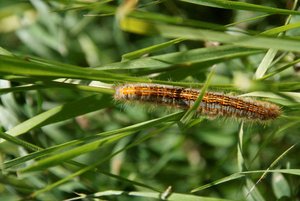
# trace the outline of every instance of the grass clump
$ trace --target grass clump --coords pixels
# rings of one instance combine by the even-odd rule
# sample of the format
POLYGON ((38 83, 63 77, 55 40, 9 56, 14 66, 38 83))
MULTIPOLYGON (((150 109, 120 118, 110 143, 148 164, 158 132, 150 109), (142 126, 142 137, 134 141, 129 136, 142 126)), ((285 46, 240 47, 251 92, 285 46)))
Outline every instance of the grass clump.
POLYGON ((297 154, 299 150, 300 94, 298 57, 300 52, 299 31, 299 14, 297 2, 286 6, 284 1, 262 2, 259 6, 250 2, 221 0, 205 1, 184 0, 180 1, 126 1, 119 3, 112 1, 50 1, 12 1, 0 2, 0 79, 1 88, 0 123, 2 129, 0 133, 1 167, 0 198, 4 200, 35 199, 39 200, 88 199, 97 198, 111 200, 150 200, 165 199, 177 201, 182 200, 296 200, 299 195, 299 162, 297 154), (194 111, 167 111, 162 107, 146 110, 139 106, 121 105, 112 99, 114 93, 113 86, 117 84, 142 82, 172 85, 205 89, 255 97, 278 104, 284 113, 276 120, 263 124, 217 119, 198 118, 192 115, 194 111), (214 73, 209 74, 214 65, 214 73))

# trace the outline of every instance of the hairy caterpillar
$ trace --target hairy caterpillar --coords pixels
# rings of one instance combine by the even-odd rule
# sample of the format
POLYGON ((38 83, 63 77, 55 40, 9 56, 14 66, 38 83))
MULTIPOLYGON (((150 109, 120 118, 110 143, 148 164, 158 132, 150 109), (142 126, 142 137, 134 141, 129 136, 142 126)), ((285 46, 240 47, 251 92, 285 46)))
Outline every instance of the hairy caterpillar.
MULTIPOLYGON (((224 94, 217 92, 206 92, 197 110, 200 115, 205 115, 211 117, 216 117, 221 116, 238 118, 257 121, 262 121, 271 120, 277 118, 281 113, 280 107, 274 104, 264 101, 260 101, 247 98, 241 98, 224 94)), ((137 101, 143 103, 151 103, 185 109, 189 108, 193 105, 200 93, 200 90, 175 86, 139 83, 137 84, 127 84, 116 86, 114 98, 119 101, 137 101)))

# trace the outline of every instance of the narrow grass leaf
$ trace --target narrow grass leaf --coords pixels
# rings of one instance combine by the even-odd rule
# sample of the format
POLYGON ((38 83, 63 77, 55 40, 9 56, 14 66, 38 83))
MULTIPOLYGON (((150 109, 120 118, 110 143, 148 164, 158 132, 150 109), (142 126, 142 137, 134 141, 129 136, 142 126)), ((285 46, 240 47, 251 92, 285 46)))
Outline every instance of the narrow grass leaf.
POLYGON ((141 49, 137 50, 133 52, 127 53, 122 56, 122 60, 130 60, 138 58, 142 56, 156 51, 161 50, 170 46, 181 42, 185 40, 181 38, 177 38, 179 39, 174 39, 163 43, 151 46, 141 49))
POLYGON ((266 173, 277 173, 288 174, 293 175, 300 176, 300 169, 276 169, 272 170, 262 170, 246 171, 239 173, 242 174, 251 174, 266 173))
MULTIPOLYGON (((81 195, 81 196, 68 199, 65 201, 70 201, 86 199, 101 198, 107 196, 113 196, 121 199, 122 196, 138 197, 143 198, 150 198, 158 200, 164 200, 161 196, 161 193, 152 192, 132 191, 127 191, 107 190, 109 191, 98 192, 94 194, 86 195, 81 195)), ((175 193, 171 193, 171 194, 166 200, 171 201, 222 201, 234 201, 230 199, 215 198, 211 197, 209 197, 199 196, 187 194, 175 193)))
MULTIPOLYGON (((120 175, 116 175, 111 173, 102 171, 101 169, 97 168, 96 171, 100 173, 116 179, 119 181, 125 182, 134 186, 137 186, 149 189, 150 190, 157 192, 160 192, 160 190, 152 186, 148 185, 142 181, 143 182, 139 182, 132 180, 129 179, 121 176, 120 175)), ((85 166, 80 166, 83 167, 87 167, 85 166)))
POLYGON ((300 169, 277 169, 275 170, 268 170, 269 172, 280 173, 294 175, 300 176, 300 169))
POLYGON ((79 99, 79 100, 64 104, 65 105, 58 106, 47 111, 37 115, 27 120, 7 131, 6 133, 13 136, 18 136, 27 132, 35 128, 37 128, 57 122, 61 121, 94 111, 110 106, 112 104, 111 97, 106 96, 102 97, 98 95, 94 95, 86 97, 79 99), (83 104, 86 107, 82 107, 83 104))
POLYGON ((111 72, 114 70, 118 71, 123 70, 134 70, 135 74, 139 70, 145 73, 153 72, 158 72, 169 71, 173 69, 181 69, 186 71, 186 69, 194 64, 203 64, 204 68, 209 68, 204 65, 209 62, 210 66, 213 64, 218 63, 226 59, 232 59, 262 53, 263 51, 255 49, 243 48, 232 45, 224 45, 224 46, 201 48, 195 49, 179 52, 165 54, 149 57, 132 60, 128 61, 118 62, 102 66, 96 69, 103 70, 108 70, 111 72))
POLYGON ((243 155, 243 140, 244 132, 244 128, 243 128, 244 123, 243 121, 240 125, 239 134, 239 140, 237 144, 237 163, 238 169, 240 172, 243 171, 244 167, 245 167, 245 163, 243 155))
POLYGON ((292 82, 285 82, 283 81, 279 83, 275 82, 272 83, 268 82, 262 82, 260 83, 266 86, 261 88, 264 89, 269 89, 265 91, 269 91, 271 90, 272 92, 272 89, 276 89, 278 91, 291 91, 291 92, 295 91, 295 92, 300 90, 300 82, 296 82, 290 81, 292 82))
MULTIPOLYGON (((277 49, 269 49, 267 53, 259 65, 255 73, 255 79, 259 79, 263 77, 267 71, 271 66, 271 64, 275 57, 278 51, 277 49)), ((279 37, 283 35, 285 30, 286 30, 289 28, 297 28, 297 26, 290 26, 288 27, 290 21, 290 17, 288 17, 285 23, 285 27, 278 27, 274 30, 269 30, 262 33, 260 34, 263 35, 270 35, 275 33, 275 32, 279 32, 279 33, 275 35, 277 35, 279 37), (282 31, 280 32, 279 31, 282 31)), ((300 23, 297 25, 300 26, 300 23)))
POLYGON ((162 133, 160 132, 167 128, 173 124, 169 124, 167 125, 166 125, 161 128, 155 130, 151 132, 139 139, 130 144, 125 147, 118 150, 119 151, 114 152, 106 157, 105 157, 90 165, 85 167, 74 173, 69 175, 66 177, 60 180, 41 189, 34 192, 32 196, 34 197, 42 193, 50 190, 70 180, 75 177, 80 175, 86 172, 97 168, 97 166, 108 160, 126 150, 141 143, 151 137, 157 134, 162 133))
MULTIPOLYGON (((202 21, 198 20, 188 19, 184 17, 173 15, 172 16, 160 13, 151 12, 148 10, 147 12, 141 11, 138 9, 133 11, 128 15, 140 19, 144 19, 148 21, 172 24, 189 26, 216 30, 225 31, 228 29, 224 26, 219 24, 202 21)), ((108 14, 106 13, 112 14, 116 11, 117 7, 106 4, 98 7, 97 8, 97 12, 102 14, 102 16, 108 14)), ((81 8, 84 9, 86 8, 81 8)))
POLYGON ((180 120, 179 125, 181 128, 185 129, 188 123, 192 118, 196 112, 199 107, 200 104, 207 90, 210 83, 211 79, 214 74, 215 70, 214 70, 215 68, 213 67, 207 78, 206 82, 205 83, 201 89, 200 93, 193 105, 188 109, 180 120))
POLYGON ((32 58, 28 61, 21 59, 2 56, 0 58, 0 73, 14 75, 35 77, 37 80, 48 81, 44 79, 63 78, 74 78, 115 82, 119 82, 123 80, 125 82, 149 82, 149 79, 145 78, 132 77, 120 74, 107 72, 114 70, 140 69, 146 72, 145 70, 157 72, 157 71, 170 70, 170 68, 180 68, 189 66, 195 63, 201 63, 210 62, 217 63, 221 61, 225 58, 228 59, 241 57, 249 55, 261 53, 261 51, 252 49, 242 48, 234 46, 220 46, 222 47, 207 48, 203 48, 176 53, 173 53, 145 58, 129 61, 114 63, 97 68, 99 69, 82 68, 75 66, 63 64, 46 60, 32 58))
POLYGON ((20 139, 19 139, 1 131, 0 132, 0 138, 2 138, 4 140, 11 142, 11 143, 19 145, 25 147, 23 148, 27 148, 33 151, 37 151, 41 149, 37 146, 20 139))
POLYGON ((241 10, 245 10, 263 12, 268 13, 279 14, 296 15, 300 15, 300 12, 295 11, 291 10, 275 8, 265 6, 243 2, 227 0, 180 0, 186 2, 200 5, 209 6, 213 7, 230 9, 241 10))
MULTIPOLYGON (((98 148, 103 144, 113 142, 118 139, 141 130, 154 126, 158 125, 165 122, 174 121, 182 116, 182 112, 171 114, 160 118, 154 119, 123 128, 111 131, 109 131, 97 134, 97 135, 74 141, 71 141, 61 145, 59 145, 50 151, 54 151, 62 148, 61 147, 65 148, 70 145, 74 145, 80 143, 87 143, 79 147, 76 147, 58 155, 51 156, 46 159, 40 161, 27 168, 26 167, 26 171, 32 171, 52 166, 56 164, 60 163, 75 157, 81 154, 92 151, 98 148), (117 135, 119 137, 113 137, 117 135), (108 136, 104 139, 102 138, 108 136)), ((41 157, 41 153, 48 154, 47 149, 40 151, 40 155, 37 156, 41 157)))
POLYGON ((0 55, 13 56, 13 54, 9 51, 0 46, 0 55))
POLYGON ((95 141, 101 139, 106 136, 109 136, 116 135, 123 132, 136 132, 143 129, 148 129, 146 128, 152 127, 164 122, 170 122, 178 120, 182 116, 183 112, 179 112, 179 113, 170 114, 160 118, 150 120, 119 129, 104 132, 96 134, 96 135, 83 138, 66 142, 62 144, 57 145, 38 151, 29 154, 6 162, 4 164, 4 168, 9 168, 13 166, 15 166, 32 159, 37 159, 41 157, 43 157, 63 149, 65 149, 71 146, 87 143, 91 141, 95 141))
POLYGON ((259 148, 258 150, 252 158, 250 163, 253 163, 266 146, 272 142, 274 138, 278 138, 280 134, 281 135, 284 134, 286 130, 290 129, 292 127, 299 125, 300 122, 298 121, 292 121, 288 123, 287 123, 276 130, 276 132, 272 132, 271 135, 269 135, 259 148))
POLYGON ((264 197, 263 196, 259 190, 253 182, 253 181, 248 178, 246 178, 246 185, 244 189, 246 196, 247 199, 249 199, 257 201, 265 201, 264 197))
POLYGON ((275 35, 289 30, 296 29, 300 27, 300 22, 294 22, 296 23, 292 23, 276 27, 265 31, 260 34, 262 35, 275 35))
POLYGON ((53 88, 50 86, 38 85, 34 85, 30 84, 28 85, 20 85, 15 87, 1 88, 0 89, 0 94, 3 94, 12 92, 16 92, 27 91, 40 89, 53 88))
POLYGON ((165 37, 176 38, 183 38, 192 40, 213 41, 217 41, 219 42, 233 44, 244 47, 248 47, 266 49, 272 48, 280 50, 293 51, 300 52, 300 41, 295 39, 287 38, 279 38, 268 36, 258 36, 236 35, 232 35, 225 33, 216 31, 179 26, 160 24, 151 23, 146 21, 141 20, 127 17, 122 21, 121 26, 123 30, 139 34, 150 35, 161 35, 165 37))
POLYGON ((273 161, 271 165, 267 168, 266 173, 265 171, 253 186, 252 184, 252 186, 249 190, 247 194, 249 195, 252 194, 252 190, 253 192, 256 188, 256 185, 260 182, 261 182, 264 177, 265 179, 266 174, 267 176, 268 170, 269 170, 277 164, 289 151, 295 147, 295 144, 289 148, 285 151, 273 161))
POLYGON ((292 67, 296 64, 300 62, 300 59, 297 59, 293 61, 288 63, 289 64, 286 64, 267 74, 257 80, 264 80, 273 76, 283 71, 292 67))
POLYGON ((259 65, 255 73, 254 77, 255 79, 259 79, 263 77, 267 71, 276 55, 278 51, 279 50, 273 49, 269 49, 267 53, 264 57, 260 64, 259 65))
MULTIPOLYGON (((99 87, 91 86, 76 84, 68 83, 61 81, 55 80, 57 81, 44 81, 40 82, 40 81, 36 84, 28 84, 5 88, 0 88, 0 94, 2 94, 12 92, 19 92, 33 90, 39 89, 56 88, 66 88, 74 90, 85 91, 101 93, 108 94, 113 94, 114 90, 110 88, 105 87, 99 87)), ((16 81, 26 82, 31 83, 36 82, 35 80, 31 78, 19 80, 20 79, 15 80, 14 78, 10 78, 6 77, 7 80, 16 81)))
POLYGON ((82 68, 75 66, 68 65, 68 68, 60 65, 54 65, 50 63, 39 63, 31 62, 14 57, 10 57, 1 55, 0 58, 0 72, 3 73, 9 74, 26 76, 41 77, 50 79, 57 78, 73 78, 95 80, 106 81, 110 81, 125 80, 135 82, 141 81, 145 80, 134 77, 129 77, 125 75, 115 74, 88 68, 82 68))
POLYGON ((191 193, 194 193, 211 187, 217 185, 230 181, 238 179, 245 176, 244 174, 240 173, 235 173, 231 175, 215 181, 204 185, 196 188, 192 190, 191 189, 191 193))
POLYGON ((37 162, 32 165, 21 170, 23 172, 28 172, 42 170, 59 164, 85 153, 93 151, 102 147, 106 145, 110 145, 110 144, 127 136, 132 134, 134 132, 125 132, 113 136, 109 136, 105 137, 102 139, 91 142, 69 150, 64 152, 60 152, 60 154, 57 154, 41 160, 37 162))
POLYGON ((191 193, 194 193, 211 187, 217 185, 230 181, 235 180, 241 178, 246 176, 244 175, 250 174, 269 173, 277 173, 288 174, 293 175, 300 176, 300 169, 276 169, 272 170, 262 170, 248 171, 238 172, 228 176, 215 181, 204 185, 191 190, 191 193))

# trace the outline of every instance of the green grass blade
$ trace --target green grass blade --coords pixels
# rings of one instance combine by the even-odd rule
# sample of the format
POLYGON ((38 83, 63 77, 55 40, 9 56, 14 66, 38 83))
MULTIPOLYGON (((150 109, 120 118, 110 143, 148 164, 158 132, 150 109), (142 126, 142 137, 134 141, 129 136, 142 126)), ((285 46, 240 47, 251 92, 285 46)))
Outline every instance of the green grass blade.
POLYGON ((181 117, 180 123, 179 125, 184 129, 188 123, 192 118, 196 112, 199 107, 202 100, 207 90, 210 83, 212 77, 215 71, 214 72, 214 67, 213 67, 207 78, 206 82, 205 83, 201 89, 200 93, 197 99, 192 106, 192 107, 187 110, 182 118, 181 117))
POLYGON ((191 193, 194 193, 211 187, 217 185, 230 181, 238 179, 245 176, 244 174, 240 173, 237 173, 233 174, 229 176, 223 178, 210 183, 204 185, 196 188, 192 190, 191 189, 191 193))
POLYGON ((152 23, 145 21, 132 18, 126 18, 122 21, 121 26, 123 30, 139 34, 152 35, 158 34, 165 37, 176 38, 183 38, 193 40, 212 41, 216 41, 224 43, 234 44, 239 46, 266 49, 272 48, 274 49, 300 52, 300 44, 299 40, 287 38, 281 38, 262 36, 231 35, 226 33, 209 30, 201 29, 195 29, 187 27, 168 25, 164 25, 152 23))
POLYGON ((53 153, 66 148, 80 144, 87 143, 91 141, 95 141, 101 139, 106 136, 116 135, 123 132, 136 132, 142 129, 146 129, 150 127, 158 125, 159 123, 173 121, 177 120, 182 116, 182 112, 178 113, 176 113, 159 118, 140 123, 119 129, 105 132, 94 135, 96 136, 91 136, 84 138, 67 142, 59 145, 54 146, 23 156, 4 163, 4 168, 9 168, 16 165, 20 164, 23 162, 33 159, 39 158, 53 153))
POLYGON ((300 169, 278 169, 274 170, 268 170, 268 172, 279 173, 288 174, 293 175, 300 176, 300 169))
MULTIPOLYGON (((72 199, 67 199, 67 201, 79 200, 91 198, 89 199, 98 198, 99 198, 107 196, 112 196, 119 197, 126 196, 144 198, 151 198, 157 200, 165 200, 161 198, 161 193, 151 192, 146 192, 138 191, 140 192, 128 191, 122 191, 110 190, 108 191, 98 192, 94 194, 88 195, 81 195, 80 197, 70 198, 72 199)), ((167 197, 167 201, 234 201, 230 199, 228 199, 217 198, 200 196, 178 193, 171 193, 169 197, 167 197)))
POLYGON ((9 51, 0 46, 0 55, 13 56, 13 54, 9 51))
POLYGON ((243 48, 232 45, 223 46, 204 48, 194 49, 186 51, 172 53, 155 56, 144 58, 121 62, 114 63, 97 68, 100 70, 117 70, 115 71, 124 70, 135 70, 135 72, 139 70, 143 71, 144 73, 158 72, 169 71, 173 69, 182 69, 186 71, 186 68, 195 64, 203 64, 203 68, 209 68, 204 64, 209 63, 211 67, 211 64, 217 63, 223 59, 231 59, 262 53, 263 51, 255 49, 243 48))
POLYGON ((275 35, 289 30, 296 29, 300 27, 300 22, 295 22, 297 23, 292 23, 284 25, 270 29, 265 31, 260 34, 262 35, 275 35))
POLYGON ((98 161, 91 165, 87 166, 72 174, 50 185, 46 186, 46 187, 34 192, 32 196, 34 196, 34 197, 42 193, 50 190, 68 181, 76 176, 78 176, 86 172, 94 169, 99 165, 107 160, 128 149, 141 143, 151 137, 159 133, 167 128, 173 124, 168 124, 164 126, 163 127, 153 131, 144 136, 132 143, 120 149, 109 155, 108 156, 98 160, 98 161))
POLYGON ((244 123, 243 121, 240 125, 239 134, 239 140, 237 144, 237 165, 238 169, 240 172, 244 170, 245 164, 245 162, 243 154, 243 145, 244 141, 243 143, 244 133, 244 123))
POLYGON ((181 42, 185 40, 180 38, 179 38, 177 39, 171 40, 163 43, 147 47, 147 48, 140 49, 133 52, 127 53, 122 56, 122 60, 130 60, 138 58, 142 56, 156 51, 161 50, 170 46, 181 42))
POLYGON ((291 10, 274 8, 265 6, 258 5, 256 4, 252 4, 244 2, 227 0, 180 0, 186 2, 200 5, 209 6, 213 7, 230 9, 243 10, 255 11, 268 13, 279 14, 296 15, 300 15, 300 12, 295 11, 291 10))
POLYGON ((276 55, 278 51, 279 50, 273 49, 269 49, 267 53, 259 65, 255 73, 254 79, 259 79, 263 77, 267 71, 276 55))
MULTIPOLYGON (((271 64, 275 57, 278 51, 277 49, 269 49, 267 53, 259 65, 255 73, 255 79, 259 79, 263 77, 267 71, 271 66, 271 64)), ((297 28, 300 24, 291 26, 288 26, 290 21, 290 17, 286 20, 285 27, 276 27, 275 31, 274 29, 263 32, 261 35, 270 35, 275 33, 278 32, 278 37, 284 34, 284 31, 290 29, 297 28), (282 32, 279 32, 280 31, 282 32)))
POLYGON ((276 169, 272 170, 268 169, 269 170, 260 170, 250 171, 246 171, 235 173, 226 177, 220 179, 210 183, 204 185, 191 190, 191 193, 194 193, 211 187, 217 185, 230 181, 238 179, 244 177, 248 174, 256 174, 265 173, 263 174, 272 173, 277 173, 288 174, 293 175, 300 176, 300 169, 276 169))
MULTIPOLYGON (((39 89, 56 88, 66 88, 74 90, 83 91, 95 92, 99 93, 110 94, 110 95, 114 93, 114 90, 110 88, 91 86, 76 84, 68 83, 57 81, 36 81, 31 78, 27 78, 29 79, 23 79, 22 78, 22 82, 29 82, 27 83, 37 82, 37 84, 31 84, 21 85, 14 87, 0 88, 0 94, 3 94, 13 92, 19 92, 33 90, 39 89)), ((15 81, 21 81, 21 80, 7 77, 4 77, 8 80, 15 81)))
POLYGON ((296 144, 294 144, 294 145, 290 147, 286 150, 272 162, 272 164, 267 168, 266 173, 265 171, 257 181, 256 183, 252 185, 252 186, 249 190, 247 194, 248 194, 248 195, 252 193, 253 190, 255 190, 257 184, 261 182, 262 180, 263 179, 264 179, 268 172, 267 171, 274 167, 284 156, 294 148, 296 144))
MULTIPOLYGON (((130 134, 141 130, 147 128, 158 125, 164 122, 173 121, 181 117, 182 113, 176 113, 159 118, 140 123, 131 126, 116 130, 102 133, 98 134, 95 136, 84 139, 79 140, 60 145, 54 149, 63 147, 66 148, 70 144, 74 145, 74 143, 78 145, 78 142, 83 143, 88 143, 86 144, 64 152, 59 154, 40 161, 27 168, 26 167, 26 171, 31 171, 46 167, 52 166, 60 162, 64 162, 64 161, 75 157, 83 153, 89 152, 94 150, 98 148, 102 143, 110 143, 109 139, 113 141, 118 140, 113 136, 117 135, 121 138, 130 134), (108 138, 103 139, 106 135, 108 138), (59 160, 63 158, 65 160, 59 160), (94 140, 91 142, 89 141, 94 140)), ((41 150, 42 153, 48 151, 46 150, 41 150)))
POLYGON ((283 71, 292 67, 296 64, 300 62, 300 59, 297 59, 293 61, 288 63, 289 64, 284 65, 269 73, 258 79, 259 80, 264 80, 273 76, 283 71))
POLYGON ((93 69, 82 68, 75 66, 68 65, 68 66, 55 65, 48 63, 40 63, 30 62, 18 58, 14 58, 6 56, 0 56, 0 72, 3 73, 10 74, 27 76, 40 77, 51 79, 56 78, 71 78, 86 79, 95 80, 110 81, 114 81, 126 79, 128 81, 133 81, 137 82, 142 81, 145 79, 141 79, 133 77, 129 77, 124 75, 120 75, 93 69))
POLYGON ((0 57, 0 72, 18 75, 36 77, 46 82, 45 78, 49 79, 66 77, 64 78, 76 78, 94 80, 98 80, 114 82, 126 81, 135 82, 149 82, 148 78, 141 78, 125 76, 125 75, 107 72, 107 70, 123 70, 130 69, 134 70, 139 69, 145 72, 150 71, 158 71, 180 68, 180 66, 189 66, 196 63, 203 63, 204 67, 206 62, 218 63, 223 58, 229 59, 230 58, 236 58, 259 53, 262 51, 237 47, 233 46, 220 46, 222 47, 208 48, 203 48, 187 51, 185 52, 173 53, 128 61, 115 63, 98 68, 98 70, 93 69, 81 68, 69 65, 63 65, 59 63, 53 63, 43 60, 38 60, 34 59, 30 62, 16 58, 4 57, 5 56, 0 57))
POLYGON ((42 170, 49 167, 54 166, 73 158, 85 153, 98 149, 106 145, 109 145, 114 142, 120 139, 133 134, 133 132, 126 132, 118 134, 117 134, 113 136, 109 136, 105 137, 102 139, 96 140, 92 142, 74 148, 64 152, 60 152, 60 154, 57 154, 41 160, 28 167, 23 169, 22 172, 28 172, 42 170))
POLYGON ((253 182, 250 178, 246 178, 246 186, 244 187, 244 191, 246 191, 246 198, 258 201, 266 201, 263 196, 259 189, 257 188, 256 187, 253 182))
POLYGON ((40 147, 37 146, 27 142, 14 137, 5 133, 1 131, 0 132, 0 138, 1 138, 14 144, 15 144, 25 147, 23 148, 27 148, 33 151, 36 151, 41 150, 40 147))
POLYGON ((13 92, 19 92, 33 90, 41 89, 52 88, 51 86, 37 85, 20 85, 20 86, 5 88, 1 88, 0 90, 0 94, 3 94, 13 92))
POLYGON ((288 174, 298 176, 300 176, 300 169, 276 169, 270 170, 271 169, 267 170, 260 170, 246 171, 239 173, 242 174, 253 174, 268 173, 277 173, 288 174))
POLYGON ((33 118, 29 119, 9 130, 6 133, 13 136, 18 136, 27 132, 35 128, 38 128, 50 124, 61 121, 81 115, 107 107, 111 105, 111 97, 100 97, 96 95, 85 97, 76 101, 59 106, 42 113, 33 117, 33 118), (83 104, 86 107, 82 107, 83 104))

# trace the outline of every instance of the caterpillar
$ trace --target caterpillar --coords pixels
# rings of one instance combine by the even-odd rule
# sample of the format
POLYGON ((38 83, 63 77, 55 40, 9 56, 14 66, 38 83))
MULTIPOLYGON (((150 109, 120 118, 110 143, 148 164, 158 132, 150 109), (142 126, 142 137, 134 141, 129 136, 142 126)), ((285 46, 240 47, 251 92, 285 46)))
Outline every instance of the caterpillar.
MULTIPOLYGON (((277 118, 281 113, 280 107, 273 103, 247 98, 242 98, 225 94, 218 92, 206 92, 197 110, 198 114, 210 117, 216 117, 220 116, 227 117, 231 117, 241 119, 257 121, 265 121, 277 118)), ((200 94, 200 90, 176 86, 156 84, 136 83, 132 84, 127 84, 115 86, 115 90, 114 99, 118 101, 148 103, 150 103, 168 106, 184 109, 189 109, 194 103, 200 94)))

